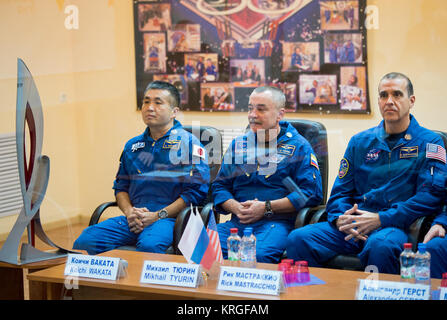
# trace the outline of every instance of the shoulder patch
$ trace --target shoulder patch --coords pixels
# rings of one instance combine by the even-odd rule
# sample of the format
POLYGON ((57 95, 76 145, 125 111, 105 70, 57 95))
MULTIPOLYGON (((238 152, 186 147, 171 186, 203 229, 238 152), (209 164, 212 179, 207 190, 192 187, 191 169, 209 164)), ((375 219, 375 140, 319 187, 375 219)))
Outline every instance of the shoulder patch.
POLYGON ((344 177, 348 173, 349 169, 349 162, 344 158, 343 158, 340 163, 339 173, 338 176, 340 179, 344 177))
POLYGON ((312 152, 311 155, 311 160, 310 164, 319 170, 319 167, 317 158, 312 152))
POLYGON ((204 148, 198 145, 194 144, 193 145, 193 150, 192 152, 193 156, 197 156, 203 159, 207 158, 206 157, 206 152, 204 148))
POLYGON ((138 151, 137 150, 145 147, 145 142, 139 142, 132 144, 131 149, 132 152, 138 151))
POLYGON ((435 159, 440 161, 446 164, 446 150, 441 146, 436 144, 428 143, 427 142, 426 149, 426 158, 435 159))

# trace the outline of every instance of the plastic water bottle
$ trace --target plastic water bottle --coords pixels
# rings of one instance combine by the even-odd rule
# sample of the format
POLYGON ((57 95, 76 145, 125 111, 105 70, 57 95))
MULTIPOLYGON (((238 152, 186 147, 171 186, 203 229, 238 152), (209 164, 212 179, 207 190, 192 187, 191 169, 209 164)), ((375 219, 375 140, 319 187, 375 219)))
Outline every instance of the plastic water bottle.
POLYGON ((422 243, 418 243, 418 250, 415 256, 415 283, 420 284, 430 285, 430 261, 431 257, 430 253, 426 249, 426 245, 422 243))
POLYGON ((230 235, 227 239, 228 259, 230 261, 230 265, 233 266, 238 266, 240 259, 240 249, 241 239, 239 235, 238 234, 238 228, 231 228, 230 231, 230 235))
POLYGON ((401 281, 404 282, 409 282, 414 283, 415 273, 415 255, 412 250, 412 244, 410 243, 405 243, 404 246, 404 251, 401 253, 400 258, 400 267, 401 281))
POLYGON ((244 229, 244 234, 241 241, 240 254, 241 267, 245 267, 252 268, 256 267, 256 239, 254 235, 252 233, 252 228, 248 228, 250 227, 244 229))

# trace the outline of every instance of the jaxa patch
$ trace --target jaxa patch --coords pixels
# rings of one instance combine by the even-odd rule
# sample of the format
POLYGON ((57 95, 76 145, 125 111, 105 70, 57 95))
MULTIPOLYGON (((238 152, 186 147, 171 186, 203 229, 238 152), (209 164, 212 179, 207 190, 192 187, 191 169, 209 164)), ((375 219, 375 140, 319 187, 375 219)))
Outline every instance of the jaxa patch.
POLYGON ((312 152, 311 156, 311 160, 310 164, 319 170, 319 167, 317 158, 312 152))
POLYGON ((401 147, 400 151, 400 155, 399 158, 409 158, 418 157, 418 146, 414 146, 410 147, 401 147))
POLYGON ((382 150, 375 149, 371 149, 367 154, 365 158, 366 162, 369 163, 377 161, 379 159, 379 155, 381 151, 382 150))
POLYGON ((287 144, 279 144, 277 149, 277 153, 280 154, 291 156, 292 156, 295 150, 296 146, 287 144))
POLYGON ((178 150, 180 147, 180 140, 165 140, 162 147, 163 149, 167 149, 178 150))
POLYGON ((145 147, 145 142, 136 142, 138 143, 134 143, 131 148, 132 153, 133 152, 137 151, 137 150, 145 147))
POLYGON ((338 176, 340 179, 344 177, 348 173, 349 169, 349 162, 344 158, 343 158, 340 163, 339 173, 338 176))

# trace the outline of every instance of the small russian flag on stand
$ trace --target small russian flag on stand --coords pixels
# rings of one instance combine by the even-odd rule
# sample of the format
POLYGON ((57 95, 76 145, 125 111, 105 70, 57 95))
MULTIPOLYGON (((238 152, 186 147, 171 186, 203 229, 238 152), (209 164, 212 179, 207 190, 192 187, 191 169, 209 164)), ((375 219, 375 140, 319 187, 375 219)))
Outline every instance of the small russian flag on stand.
POLYGON ((210 245, 210 239, 201 217, 196 206, 195 210, 191 207, 191 211, 189 219, 178 245, 178 247, 187 261, 191 263, 201 264, 207 270, 211 269, 216 257, 215 252, 210 245))

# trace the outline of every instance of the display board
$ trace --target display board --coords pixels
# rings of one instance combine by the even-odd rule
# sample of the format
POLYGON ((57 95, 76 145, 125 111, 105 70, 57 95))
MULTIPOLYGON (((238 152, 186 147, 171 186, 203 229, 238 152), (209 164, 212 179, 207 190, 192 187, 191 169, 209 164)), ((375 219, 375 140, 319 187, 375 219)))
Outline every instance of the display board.
POLYGON ((247 112, 248 97, 255 87, 269 85, 280 87, 287 96, 286 112, 344 113, 370 113, 368 88, 366 27, 364 27, 366 0, 339 0, 335 1, 301 0, 190 0, 166 1, 134 1, 134 17, 137 95, 137 108, 141 107, 142 95, 147 84, 153 80, 164 80, 173 83, 181 92, 182 109, 186 111, 230 111, 247 112))

